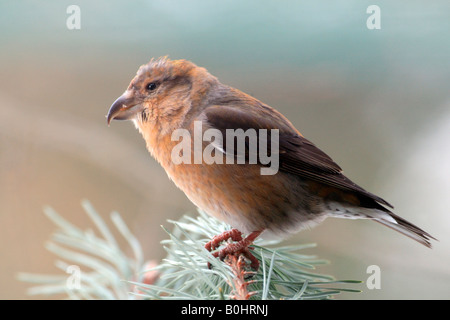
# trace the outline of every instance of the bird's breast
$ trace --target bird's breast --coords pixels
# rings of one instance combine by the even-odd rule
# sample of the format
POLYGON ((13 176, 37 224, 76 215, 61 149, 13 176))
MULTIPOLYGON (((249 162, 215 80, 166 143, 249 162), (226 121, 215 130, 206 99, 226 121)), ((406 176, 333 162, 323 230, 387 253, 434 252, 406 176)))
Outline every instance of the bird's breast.
POLYGON ((198 208, 246 233, 257 230, 266 229, 281 233, 292 230, 292 232, 297 231, 299 224, 316 219, 315 213, 319 213, 320 209, 313 207, 319 203, 309 195, 306 189, 306 182, 293 175, 282 172, 272 175, 261 175, 261 165, 255 164, 249 164, 227 163, 225 159, 220 163, 207 163, 203 161, 195 163, 193 145, 185 150, 180 149, 180 141, 173 141, 171 137, 166 137, 150 143, 146 138, 149 151, 163 167, 170 178, 198 208), (190 161, 180 162, 179 158, 173 159, 180 155, 179 150, 191 153, 190 161))

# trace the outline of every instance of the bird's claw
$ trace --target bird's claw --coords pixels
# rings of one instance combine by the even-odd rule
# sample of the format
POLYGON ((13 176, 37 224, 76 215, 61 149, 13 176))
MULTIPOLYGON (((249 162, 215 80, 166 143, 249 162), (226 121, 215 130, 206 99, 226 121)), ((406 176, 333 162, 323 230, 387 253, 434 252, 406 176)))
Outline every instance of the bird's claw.
MULTIPOLYGON (((210 252, 215 249, 219 247, 221 242, 231 239, 236 242, 230 243, 224 248, 218 251, 213 252, 212 255, 216 258, 218 258, 223 261, 227 256, 232 255, 242 255, 247 258, 250 262, 250 267, 256 271, 259 269, 259 262, 254 255, 249 251, 254 249, 248 246, 251 245, 256 237, 262 232, 260 231, 254 232, 244 239, 242 237, 242 233, 236 229, 232 229, 231 231, 226 231, 220 235, 213 237, 213 239, 206 244, 205 247, 210 252)), ((211 268, 211 264, 208 262, 208 268, 211 268)))

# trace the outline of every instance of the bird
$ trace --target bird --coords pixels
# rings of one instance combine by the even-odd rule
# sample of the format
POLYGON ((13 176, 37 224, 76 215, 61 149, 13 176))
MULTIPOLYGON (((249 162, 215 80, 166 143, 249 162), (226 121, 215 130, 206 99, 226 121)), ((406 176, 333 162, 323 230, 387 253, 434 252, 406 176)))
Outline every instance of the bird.
POLYGON ((392 212, 393 206, 382 198, 364 189, 345 176, 340 166, 329 156, 301 134, 288 119, 275 109, 252 96, 221 82, 204 68, 184 59, 172 60, 166 56, 152 59, 140 67, 124 93, 113 102, 106 116, 108 125, 114 120, 131 120, 144 139, 149 152, 164 169, 168 176, 193 204, 208 214, 230 225, 231 229, 212 238, 204 247, 222 260, 228 255, 241 254, 248 258, 253 269, 258 269, 259 263, 251 253, 251 246, 258 236, 284 238, 303 229, 313 227, 328 218, 368 219, 379 223, 415 240, 425 246, 431 248, 431 239, 437 240, 425 231, 392 212), (263 151, 264 141, 266 154, 271 156, 273 168, 257 154, 263 151), (196 159, 198 152, 213 159, 196 159), (228 240, 228 244, 219 251, 220 244, 228 240), (227 134, 231 132, 238 133, 229 140, 227 134))

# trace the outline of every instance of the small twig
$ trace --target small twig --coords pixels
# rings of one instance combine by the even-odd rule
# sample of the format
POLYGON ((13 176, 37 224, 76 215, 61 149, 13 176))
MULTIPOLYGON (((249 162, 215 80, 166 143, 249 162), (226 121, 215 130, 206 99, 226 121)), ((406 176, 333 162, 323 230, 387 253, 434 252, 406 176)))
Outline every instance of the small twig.
POLYGON ((329 276, 311 272, 310 269, 324 262, 295 252, 310 247, 310 245, 285 246, 273 248, 266 247, 263 239, 256 240, 260 243, 254 245, 261 250, 254 250, 250 256, 246 250, 227 254, 223 262, 212 255, 203 244, 214 234, 219 234, 231 227, 201 212, 196 219, 186 216, 179 221, 173 222, 175 226, 173 232, 164 229, 170 237, 162 242, 168 255, 156 266, 154 262, 144 263, 141 246, 118 215, 112 214, 113 223, 134 251, 132 256, 127 255, 118 245, 119 241, 113 240, 111 231, 91 205, 83 208, 102 230, 101 237, 81 229, 58 215, 54 210, 47 208, 46 212, 49 217, 59 228, 52 236, 52 245, 46 247, 57 256, 57 267, 65 273, 54 275, 45 275, 22 273, 18 275, 20 280, 35 284, 28 293, 47 295, 68 294, 68 298, 81 299, 229 299, 241 300, 258 299, 328 299, 341 292, 359 292, 355 289, 335 288, 334 283, 358 283, 358 281, 335 281, 329 276), (68 276, 72 279, 79 277, 81 287, 68 291, 68 276), (262 273, 251 272, 252 258, 262 265, 262 273), (80 267, 80 273, 67 274, 67 267, 75 264, 80 267), (208 268, 207 262, 212 264, 212 269, 208 268))
POLYGON ((248 290, 248 286, 254 282, 253 280, 247 281, 247 279, 255 274, 255 272, 245 270, 246 263, 244 255, 238 254, 240 255, 228 255, 225 261, 232 269, 234 276, 233 280, 234 286, 234 290, 230 293, 230 298, 236 300, 249 300, 251 296, 255 295, 257 293, 256 291, 250 292, 248 290))

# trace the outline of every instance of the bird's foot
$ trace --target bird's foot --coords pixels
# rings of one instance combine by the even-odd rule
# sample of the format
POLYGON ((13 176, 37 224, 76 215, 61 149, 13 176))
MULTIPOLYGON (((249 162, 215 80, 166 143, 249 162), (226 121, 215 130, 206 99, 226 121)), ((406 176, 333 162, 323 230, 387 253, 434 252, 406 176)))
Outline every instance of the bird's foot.
MULTIPOLYGON (((249 250, 254 248, 248 248, 254 241, 263 231, 255 231, 243 239, 240 231, 236 229, 229 230, 231 231, 226 231, 220 235, 213 237, 213 239, 206 244, 205 247, 208 251, 214 250, 220 246, 220 243, 229 239, 235 241, 234 243, 230 243, 224 248, 218 251, 212 253, 214 257, 219 257, 222 261, 229 255, 235 255, 237 256, 242 255, 249 259, 251 264, 251 268, 257 271, 259 268, 259 262, 249 250)), ((209 263, 208 262, 208 267, 211 267, 209 263)))

